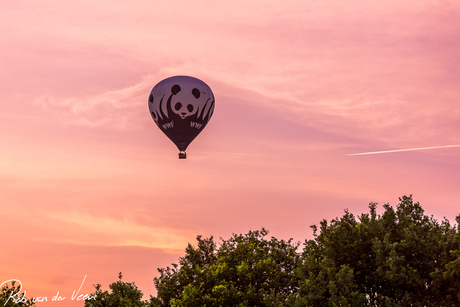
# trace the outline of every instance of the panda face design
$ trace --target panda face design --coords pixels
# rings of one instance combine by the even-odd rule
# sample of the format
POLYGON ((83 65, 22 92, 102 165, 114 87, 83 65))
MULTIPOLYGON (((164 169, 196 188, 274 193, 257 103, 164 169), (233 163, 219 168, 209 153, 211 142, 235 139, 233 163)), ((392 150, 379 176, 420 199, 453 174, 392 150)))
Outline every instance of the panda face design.
POLYGON ((200 95, 200 91, 196 88, 192 89, 191 93, 183 92, 178 85, 174 85, 172 91, 173 95, 171 101, 171 110, 182 119, 186 119, 185 118, 195 114, 198 110, 198 105, 193 101, 199 99, 200 95), (190 99, 191 95, 195 99, 190 99))
POLYGON ((191 129, 194 131, 201 131, 207 123, 213 112, 214 108, 214 97, 209 87, 200 80, 197 81, 185 76, 179 76, 166 79, 161 82, 154 87, 151 92, 148 101, 149 108, 152 118, 160 129, 169 133, 174 133, 170 131, 186 131, 191 129), (178 82, 174 82, 176 78, 178 82), (166 81, 174 81, 172 82, 164 82, 166 81))
POLYGON ((173 107, 173 112, 180 116, 182 120, 189 116, 194 114, 196 111, 195 105, 191 104, 184 105, 179 101, 175 103, 173 107))

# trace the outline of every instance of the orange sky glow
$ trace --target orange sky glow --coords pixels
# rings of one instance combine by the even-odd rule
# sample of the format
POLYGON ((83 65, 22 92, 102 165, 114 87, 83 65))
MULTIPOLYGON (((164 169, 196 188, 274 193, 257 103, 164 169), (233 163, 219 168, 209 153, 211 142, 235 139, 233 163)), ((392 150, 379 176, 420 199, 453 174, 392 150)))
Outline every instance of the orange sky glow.
POLYGON ((10 279, 20 279, 28 297, 45 296, 50 300, 58 290, 66 301, 41 303, 37 306, 84 306, 70 297, 87 276, 79 293, 90 293, 97 282, 106 290, 122 270, 124 281, 134 281, 147 297, 155 292, 152 279, 158 275, 157 269, 177 262, 189 242, 194 244, 197 235, 227 238, 233 233, 244 233, 264 227, 276 238, 302 240, 313 238, 310 226, 342 215, 344 208, 355 214, 367 212, 369 202, 398 204, 398 197, 412 194, 429 215, 454 222, 460 211, 460 89, 460 2, 454 0, 376 1, 361 0, 287 1, 99 1, 15 0, 0 3, 0 85, 0 228, 2 236, 0 259, 0 283, 10 279), (215 93, 215 112, 208 125, 187 149, 187 160, 178 160, 177 149, 152 121, 147 104, 151 88, 162 79, 176 75, 190 75, 205 81, 215 93), (391 150, 430 148, 430 150, 387 152, 391 150), (383 152, 386 154, 354 155, 349 154, 383 152))

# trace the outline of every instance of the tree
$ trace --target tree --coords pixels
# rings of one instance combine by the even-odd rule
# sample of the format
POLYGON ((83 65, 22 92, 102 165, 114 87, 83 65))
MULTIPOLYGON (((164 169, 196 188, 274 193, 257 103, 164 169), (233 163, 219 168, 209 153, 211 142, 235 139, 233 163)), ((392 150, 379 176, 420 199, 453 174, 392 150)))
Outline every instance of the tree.
POLYGON ((85 301, 85 307, 143 307, 156 306, 152 304, 154 300, 150 301, 146 301, 142 300, 143 293, 137 287, 134 282, 130 283, 124 282, 122 280, 122 273, 120 272, 118 281, 111 284, 109 287, 112 291, 111 293, 101 290, 101 285, 99 284, 94 285, 96 291, 89 296, 95 297, 95 300, 89 300, 85 301))
POLYGON ((280 240, 272 237, 269 241, 265 238, 269 231, 263 229, 259 231, 251 231, 245 235, 234 235, 228 240, 222 240, 218 247, 213 237, 203 240, 201 236, 197 236, 198 246, 188 245, 185 256, 179 259, 179 265, 173 263, 173 268, 159 269, 160 276, 154 279, 159 306, 282 306, 291 293, 297 292, 294 272, 299 255, 296 251, 299 245, 292 243, 292 239, 288 241, 280 240))
POLYGON ((0 290, 0 306, 9 307, 14 307, 18 306, 25 307, 36 306, 34 302, 29 299, 23 298, 23 294, 20 294, 21 288, 20 281, 19 285, 15 279, 10 282, 6 282, 2 283, 0 290), (14 298, 17 302, 17 303, 13 300, 12 295, 14 298))
MULTIPOLYGON (((320 228, 312 226, 314 238, 306 241, 302 252, 297 252, 298 244, 273 238, 266 240, 267 230, 251 231, 245 235, 236 235, 218 244, 212 238, 204 239, 197 237, 198 244, 196 248, 189 244, 183 257, 171 268, 159 269, 160 276, 154 279, 157 294, 155 306, 365 306, 460 306, 460 238, 457 225, 452 225, 445 219, 440 223, 432 217, 426 216, 419 203, 414 203, 411 196, 403 196, 395 209, 387 204, 383 206, 384 212, 378 216, 376 203, 369 204, 370 213, 354 216, 347 209, 341 218, 320 222, 320 228)), ((460 214, 456 220, 460 224, 460 214)))
POLYGON ((346 210, 343 217, 332 220, 329 224, 323 219, 318 236, 316 226, 312 226, 315 238, 306 242, 302 258, 303 263, 298 269, 301 279, 298 303, 314 306, 339 306, 338 298, 349 301, 346 305, 366 306, 458 306, 460 302, 460 282, 460 259, 458 227, 451 226, 446 219, 440 224, 432 217, 427 217, 419 203, 414 203, 411 196, 405 196, 400 199, 396 212, 390 205, 384 205, 385 212, 380 216, 376 212, 377 203, 369 204, 370 213, 360 215, 358 219, 346 210))
POLYGON ((263 229, 239 235, 234 234, 230 239, 217 242, 212 237, 205 239, 198 235, 196 246, 188 245, 178 264, 158 269, 160 276, 153 279, 158 295, 142 302, 142 294, 133 283, 125 283, 120 280, 110 286, 114 293, 102 292, 96 284, 95 301, 87 301, 85 306, 103 307, 120 306, 180 307, 193 306, 256 306, 288 307, 385 306, 460 306, 460 236, 459 231, 460 215, 456 217, 457 225, 452 225, 445 219, 440 222, 426 215, 419 203, 414 203, 411 196, 403 196, 395 209, 387 204, 383 206, 384 211, 381 215, 377 214, 377 203, 369 203, 369 213, 355 216, 347 210, 341 218, 320 221, 320 228, 313 224, 313 239, 305 241, 302 252, 298 250, 300 244, 273 238, 267 239, 268 230, 263 229))

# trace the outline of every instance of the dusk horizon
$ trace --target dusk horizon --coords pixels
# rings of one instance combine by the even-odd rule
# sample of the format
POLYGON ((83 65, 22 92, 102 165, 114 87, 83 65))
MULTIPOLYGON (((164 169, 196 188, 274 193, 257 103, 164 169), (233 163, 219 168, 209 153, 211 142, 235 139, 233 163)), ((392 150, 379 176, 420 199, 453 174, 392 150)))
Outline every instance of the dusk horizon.
POLYGON ((87 294, 94 292, 93 284, 101 284, 104 291, 123 271, 123 281, 136 283, 146 297, 156 294, 153 280, 159 269, 178 262, 188 243, 195 244, 197 236, 223 238, 265 228, 276 238, 302 241, 313 238, 312 225, 341 216, 346 209, 356 215, 368 212, 370 202, 378 203, 377 212, 383 212, 383 204, 397 205, 400 197, 411 195, 424 209, 426 215, 453 223, 459 213, 460 153, 460 63, 460 2, 445 0, 430 0, 380 3, 365 0, 341 1, 236 1, 230 2, 200 1, 110 2, 45 0, 39 2, 9 1, 0 4, 2 37, 1 41, 0 165, 1 197, 0 228, 3 232, 0 283, 14 278, 21 281, 28 297, 65 294, 66 301, 42 303, 63 306, 82 306, 82 302, 70 299, 74 290, 87 294), (178 159, 178 149, 153 121, 148 99, 153 87, 163 79, 177 75, 197 77, 209 86, 215 98, 214 112, 206 126, 187 148, 187 159, 178 159))

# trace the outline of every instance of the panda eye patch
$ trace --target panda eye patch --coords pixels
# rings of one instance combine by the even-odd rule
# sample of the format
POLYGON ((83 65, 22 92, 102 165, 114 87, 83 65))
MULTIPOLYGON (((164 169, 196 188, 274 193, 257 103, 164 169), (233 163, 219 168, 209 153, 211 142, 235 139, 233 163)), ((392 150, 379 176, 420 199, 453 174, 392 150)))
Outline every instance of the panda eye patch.
POLYGON ((176 103, 174 107, 176 111, 177 109, 177 111, 180 110, 182 108, 182 104, 179 102, 177 103, 176 103))
POLYGON ((187 106, 188 111, 191 112, 193 111, 193 105, 189 104, 187 106))

